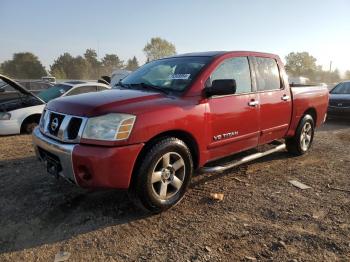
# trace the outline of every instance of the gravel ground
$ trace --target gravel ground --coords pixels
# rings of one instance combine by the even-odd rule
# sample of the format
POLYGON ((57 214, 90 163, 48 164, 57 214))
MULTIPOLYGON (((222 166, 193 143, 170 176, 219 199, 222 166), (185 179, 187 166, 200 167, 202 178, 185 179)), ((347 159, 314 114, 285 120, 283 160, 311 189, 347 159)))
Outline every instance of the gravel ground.
POLYGON ((132 205, 124 192, 107 191, 89 192, 47 175, 39 162, 35 159, 30 136, 16 136, 0 137, 0 261, 54 261, 55 254, 63 250, 70 253, 69 261, 254 261, 350 261, 350 193, 331 189, 327 186, 350 190, 350 122, 331 121, 317 131, 313 147, 309 153, 300 157, 294 157, 282 152, 219 175, 208 174, 196 176, 185 198, 180 204, 168 211, 158 215, 147 214, 132 205), (287 182, 293 178, 313 188, 301 191, 287 182), (224 193, 224 200, 219 202, 210 199, 210 193, 224 193))

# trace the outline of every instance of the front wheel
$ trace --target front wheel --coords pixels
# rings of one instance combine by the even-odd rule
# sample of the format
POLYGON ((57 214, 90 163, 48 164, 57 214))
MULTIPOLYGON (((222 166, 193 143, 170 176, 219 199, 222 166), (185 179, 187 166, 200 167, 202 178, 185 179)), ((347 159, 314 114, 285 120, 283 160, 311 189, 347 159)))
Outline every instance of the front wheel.
POLYGON ((295 155, 302 155, 306 153, 310 148, 312 144, 314 136, 314 119, 309 115, 305 115, 299 124, 295 134, 294 137, 286 139, 286 144, 288 152, 289 152, 295 155))
POLYGON ((177 204, 183 197, 190 182, 193 171, 193 163, 190 151, 184 142, 176 138, 170 137, 161 140, 154 144, 146 153, 145 157, 135 174, 135 182, 131 190, 131 195, 133 196, 133 200, 140 204, 148 210, 155 213, 160 212, 177 204))
POLYGON ((25 124, 23 129, 25 134, 31 134, 35 128, 37 125, 38 127, 38 123, 34 122, 30 122, 32 123, 27 123, 25 124))

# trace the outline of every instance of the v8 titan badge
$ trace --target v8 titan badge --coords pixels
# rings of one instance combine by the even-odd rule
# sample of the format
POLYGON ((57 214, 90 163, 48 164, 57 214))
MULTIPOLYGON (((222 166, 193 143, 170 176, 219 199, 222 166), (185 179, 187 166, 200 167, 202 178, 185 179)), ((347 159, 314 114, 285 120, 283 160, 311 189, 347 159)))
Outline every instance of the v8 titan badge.
POLYGON ((233 131, 231 132, 222 134, 214 136, 213 139, 215 141, 219 141, 223 139, 227 139, 238 135, 240 133, 237 131, 233 131))

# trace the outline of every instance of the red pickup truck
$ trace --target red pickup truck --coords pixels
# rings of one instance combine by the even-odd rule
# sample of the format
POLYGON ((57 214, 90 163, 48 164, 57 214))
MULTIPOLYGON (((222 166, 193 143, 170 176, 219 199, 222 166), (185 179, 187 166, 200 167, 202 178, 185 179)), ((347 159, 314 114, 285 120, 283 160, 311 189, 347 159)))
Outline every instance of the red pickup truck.
POLYGON ((328 90, 322 86, 290 88, 282 62, 278 56, 264 53, 235 51, 233 52, 208 52, 179 55, 149 62, 119 82, 113 90, 56 99, 52 101, 46 106, 39 125, 33 133, 33 139, 38 158, 46 162, 47 171, 56 176, 61 176, 82 187, 128 189, 133 198, 144 207, 153 212, 159 212, 168 208, 179 202, 183 197, 195 170, 206 172, 219 172, 273 152, 287 149, 290 153, 301 155, 308 151, 312 143, 315 127, 319 126, 325 121, 328 103, 328 90), (215 166, 213 161, 266 144, 273 144, 267 151, 255 153, 234 161, 215 166), (283 138, 285 142, 275 143, 283 138))

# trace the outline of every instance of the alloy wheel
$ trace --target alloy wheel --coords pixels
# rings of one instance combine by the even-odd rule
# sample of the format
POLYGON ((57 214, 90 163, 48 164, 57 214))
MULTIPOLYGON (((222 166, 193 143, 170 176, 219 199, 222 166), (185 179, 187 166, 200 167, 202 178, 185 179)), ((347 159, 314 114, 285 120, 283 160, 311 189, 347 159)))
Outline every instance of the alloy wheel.
POLYGON ((301 148, 303 151, 307 151, 311 143, 312 137, 312 132, 313 132, 311 123, 307 122, 306 122, 302 129, 300 137, 300 144, 301 148))
POLYGON ((157 162, 153 170, 151 179, 152 187, 154 193, 158 198, 162 200, 166 200, 170 198, 176 194, 181 188, 183 184, 185 178, 186 172, 185 164, 183 159, 181 155, 175 152, 168 152, 161 157, 157 162))

